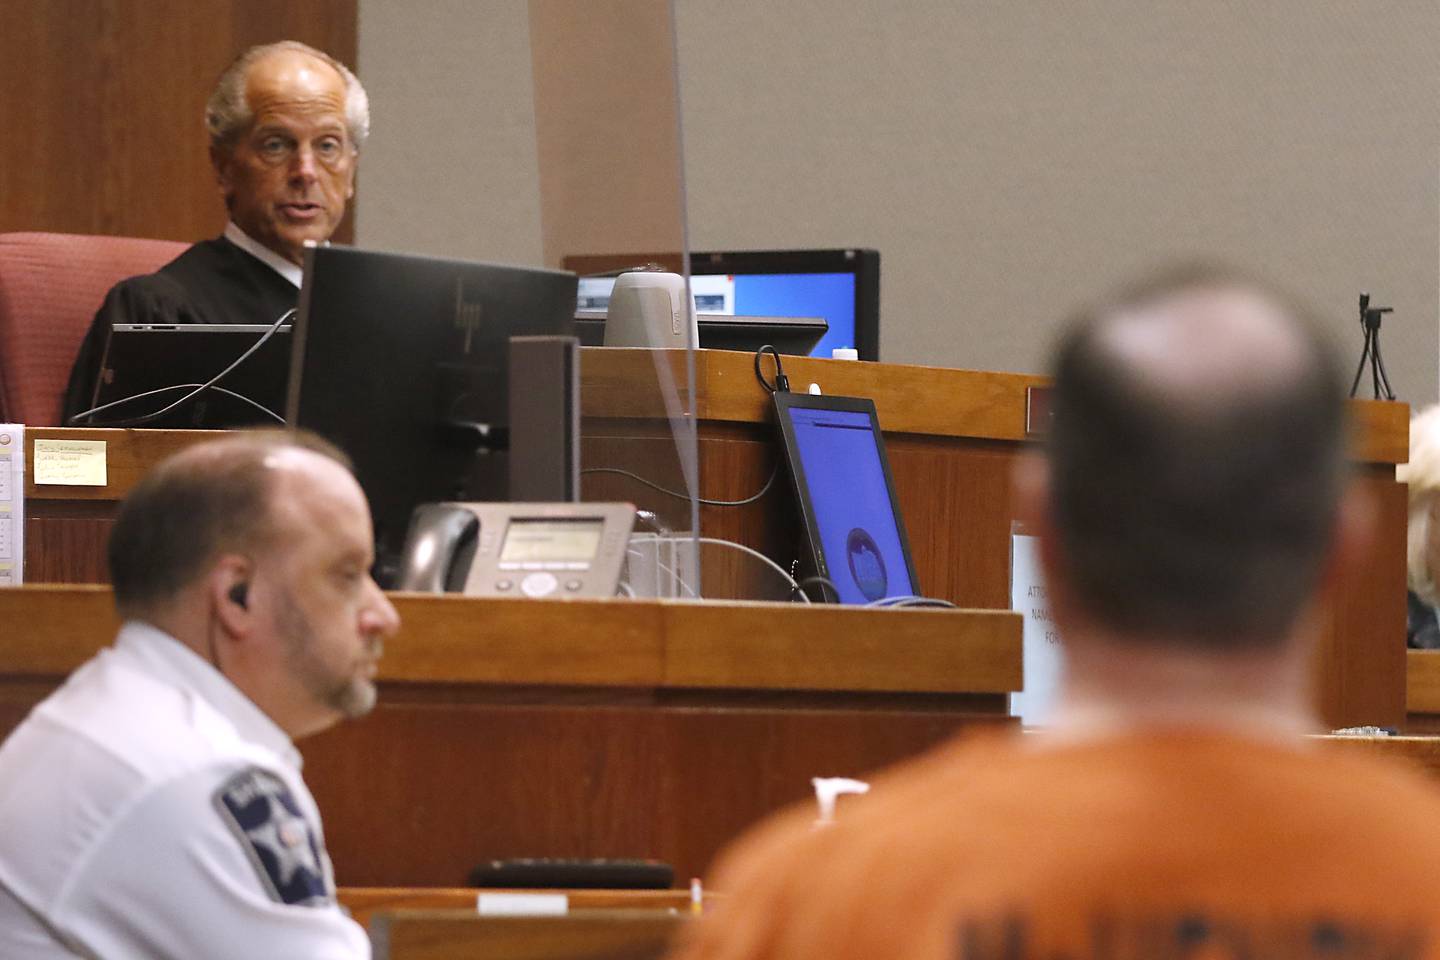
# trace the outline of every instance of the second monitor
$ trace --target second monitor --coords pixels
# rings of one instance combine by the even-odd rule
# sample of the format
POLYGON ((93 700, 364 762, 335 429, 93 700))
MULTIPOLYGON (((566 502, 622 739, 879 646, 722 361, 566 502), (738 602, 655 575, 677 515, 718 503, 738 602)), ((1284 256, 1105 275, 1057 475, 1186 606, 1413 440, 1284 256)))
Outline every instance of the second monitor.
POLYGON ((357 477, 368 496, 375 525, 378 572, 383 582, 400 556, 412 508, 425 502, 509 499, 509 337, 572 335, 577 278, 569 272, 332 247, 307 250, 286 406, 287 423, 312 430, 336 443, 352 457, 357 477))

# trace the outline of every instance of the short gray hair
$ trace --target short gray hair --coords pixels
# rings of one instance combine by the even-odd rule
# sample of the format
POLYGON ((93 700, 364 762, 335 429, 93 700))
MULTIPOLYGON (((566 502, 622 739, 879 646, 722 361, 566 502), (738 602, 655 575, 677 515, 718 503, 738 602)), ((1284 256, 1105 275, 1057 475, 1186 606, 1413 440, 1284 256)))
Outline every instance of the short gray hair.
POLYGON ((350 469, 348 457, 326 440, 304 431, 259 430, 237 432, 193 446, 164 460, 143 477, 123 500, 109 538, 107 551, 116 607, 122 617, 143 619, 154 614, 186 588, 205 575, 218 556, 229 551, 250 553, 271 542, 278 533, 271 502, 274 476, 265 461, 274 452, 294 448, 311 451, 350 469))
POLYGON ((341 75, 346 89, 345 115, 349 136, 355 151, 360 150, 368 136, 370 123, 368 97, 358 78, 345 65, 322 51, 300 42, 288 40, 251 47, 239 56, 221 75, 205 109, 205 122, 212 147, 226 149, 232 146, 240 132, 252 122, 253 115, 246 97, 247 78, 251 66, 273 54, 286 51, 302 53, 327 63, 341 75))

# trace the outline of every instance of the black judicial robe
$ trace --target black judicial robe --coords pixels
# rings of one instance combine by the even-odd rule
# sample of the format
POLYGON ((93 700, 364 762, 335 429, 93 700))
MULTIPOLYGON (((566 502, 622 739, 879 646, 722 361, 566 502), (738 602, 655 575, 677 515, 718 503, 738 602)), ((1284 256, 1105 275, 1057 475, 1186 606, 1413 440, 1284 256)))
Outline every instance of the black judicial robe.
POLYGON ((82 343, 67 384, 62 421, 67 424, 72 416, 90 408, 110 327, 112 323, 219 324, 269 324, 298 304, 298 289, 268 265, 222 237, 195 244, 156 273, 126 279, 110 289, 82 343))

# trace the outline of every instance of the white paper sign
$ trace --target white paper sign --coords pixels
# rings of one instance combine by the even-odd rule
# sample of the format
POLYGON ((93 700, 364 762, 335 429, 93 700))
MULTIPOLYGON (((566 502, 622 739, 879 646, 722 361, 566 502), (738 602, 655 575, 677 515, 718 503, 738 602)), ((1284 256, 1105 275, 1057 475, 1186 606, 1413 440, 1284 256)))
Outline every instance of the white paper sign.
POLYGON ((568 913, 568 894, 518 893, 480 893, 477 899, 477 909, 481 916, 562 916, 568 913))
POLYGON ((1012 536, 1012 561, 1011 578, 1012 610, 1023 613, 1023 655, 1024 691, 1011 697, 1011 713, 1019 717, 1023 725, 1043 725, 1048 719, 1054 703, 1063 669, 1063 649, 1053 622, 1049 617, 1047 597, 1039 563, 1038 538, 1017 534, 1012 536))
POLYGON ((24 442, 24 426, 16 424, 0 424, 0 586, 17 586, 23 582, 24 534, 24 475, 25 471, 24 442))

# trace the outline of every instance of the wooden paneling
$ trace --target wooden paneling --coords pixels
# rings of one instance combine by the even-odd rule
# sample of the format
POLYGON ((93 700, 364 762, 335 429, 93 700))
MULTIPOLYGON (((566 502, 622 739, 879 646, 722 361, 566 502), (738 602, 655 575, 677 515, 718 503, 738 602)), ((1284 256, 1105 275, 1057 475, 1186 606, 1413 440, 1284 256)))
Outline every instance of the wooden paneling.
MULTIPOLYGON (((356 48, 356 0, 313 0, 301 4, 276 0, 47 0, 6 4, 0 28, 0 111, 7 133, 0 140, 0 231, 44 231, 122 235, 191 241, 219 234, 225 214, 208 160, 202 109, 221 70, 251 44, 294 38, 319 47, 354 67, 356 48)), ((337 240, 351 236, 348 221, 337 240)))
MULTIPOLYGON (((806 797, 812 775, 859 775, 916 754, 972 723, 1006 723, 1006 694, 1020 682, 1020 621, 1004 611, 808 610, 799 605, 660 603, 622 600, 551 602, 392 594, 404 624, 380 663, 380 704, 372 715, 301 742, 306 778, 324 812, 327 840, 342 885, 460 885, 478 862, 499 857, 654 857, 672 864, 682 878, 702 874, 714 855, 743 828, 780 806, 806 797)), ((0 738, 67 674, 110 640, 116 624, 107 587, 30 586, 0 590, 0 624, 13 625, 0 648, 0 738)))
POLYGON ((1409 650, 1407 654, 1407 709, 1411 713, 1440 714, 1440 652, 1427 650, 1409 650))
MULTIPOLYGON (((512 890, 484 890, 472 887, 342 887, 337 890, 337 899, 357 923, 367 927, 373 913, 426 910, 475 911, 479 894, 523 893, 536 891, 512 890)), ((568 909, 576 911, 611 910, 655 910, 689 912, 691 908, 690 891, 686 889, 651 890, 567 889, 539 891, 549 894, 561 894, 567 898, 568 909)), ((713 894, 705 893, 701 903, 707 906, 717 900, 713 894)))
POLYGON ((407 691, 385 686, 375 714, 302 742, 306 777, 325 816, 326 836, 340 882, 352 885, 462 885, 473 867, 488 859, 512 857, 652 857, 671 863, 681 877, 703 874, 717 852, 749 825, 784 805, 807 798, 811 776, 862 776, 940 743, 967 724, 1006 722, 998 713, 928 710, 746 706, 738 695, 730 706, 596 705, 401 702, 407 691))
POLYGON ((148 470, 160 461, 193 445, 216 438, 216 432, 199 430, 155 430, 41 427, 27 430, 25 435, 27 464, 25 494, 27 501, 95 501, 112 503, 123 498, 148 470), (64 439, 105 442, 106 482, 105 486, 66 486, 36 485, 34 469, 34 444, 37 439, 64 439))
POLYGON ((1426 650, 1408 650, 1406 654, 1407 660, 1407 712, 1406 729, 1407 733, 1432 735, 1440 734, 1440 651, 1426 650))
MULTIPOLYGON (((924 592, 968 608, 1008 608, 1011 517, 1009 490, 1013 462, 1026 449, 1024 417, 1026 390, 1046 381, 1029 376, 790 357, 786 368, 798 390, 815 381, 829 394, 873 396, 886 432, 897 493, 906 519, 919 582, 924 592)), ((1393 463, 1408 455, 1408 419, 1405 405, 1356 400, 1351 406, 1356 429, 1350 453, 1377 508, 1377 537, 1369 556, 1342 571, 1336 595, 1327 610, 1314 671, 1321 715, 1331 727, 1369 723, 1398 727, 1405 719, 1404 594, 1405 489, 1393 480, 1393 463)), ((702 506, 700 531, 754 547, 788 570, 800 554, 800 531, 788 478, 775 472, 779 454, 767 396, 756 382, 749 354, 703 350, 693 357, 699 494, 720 501, 746 500, 776 476, 766 495, 744 506, 702 506)), ((670 420, 657 385, 667 379, 686 383, 683 351, 582 350, 582 465, 626 468, 673 492, 687 489, 670 420)), ((65 527, 44 527, 47 539, 30 539, 26 559, 35 571, 87 572, 98 562, 74 559, 75 551, 102 555, 103 514, 78 516, 81 506, 121 496, 149 461, 206 435, 202 433, 36 430, 34 436, 106 437, 112 442, 112 480, 107 488, 34 488, 27 510, 31 530, 43 518, 65 527)), ((738 553, 707 547, 702 555, 703 592, 707 597, 787 599, 788 589, 775 571, 738 553)), ((582 488, 585 499, 630 501, 654 511, 672 531, 693 529, 687 502, 615 474, 586 474, 582 488)))
MULTIPOLYGON (((392 684, 468 684, 517 687, 646 688, 673 690, 835 691, 904 694, 1003 694, 1020 688, 1020 615, 1000 610, 886 609, 753 603, 698 604, 680 601, 573 600, 540 602, 525 599, 390 593, 401 620, 401 631, 388 642, 378 678, 392 684)), ((0 676, 32 678, 62 677, 107 643, 118 625, 107 586, 30 585, 0 590, 0 623, 21 625, 0 649, 0 676)))
POLYGON ((1368 556, 1344 569, 1340 586, 1332 598, 1313 673, 1320 703, 1329 707, 1325 715, 1331 727, 1371 724, 1398 728, 1405 724, 1405 613, 1407 499, 1407 487, 1395 481, 1392 466, 1376 464, 1361 468, 1357 481, 1375 505, 1377 536, 1368 556), (1336 704, 1370 704, 1369 710, 1346 713, 1333 709, 1336 704))
POLYGON ((405 911, 377 914, 372 921, 371 932, 376 960, 657 960, 664 955, 687 916, 663 911, 629 911, 610 910, 581 912, 559 917, 480 917, 472 911, 405 911))

